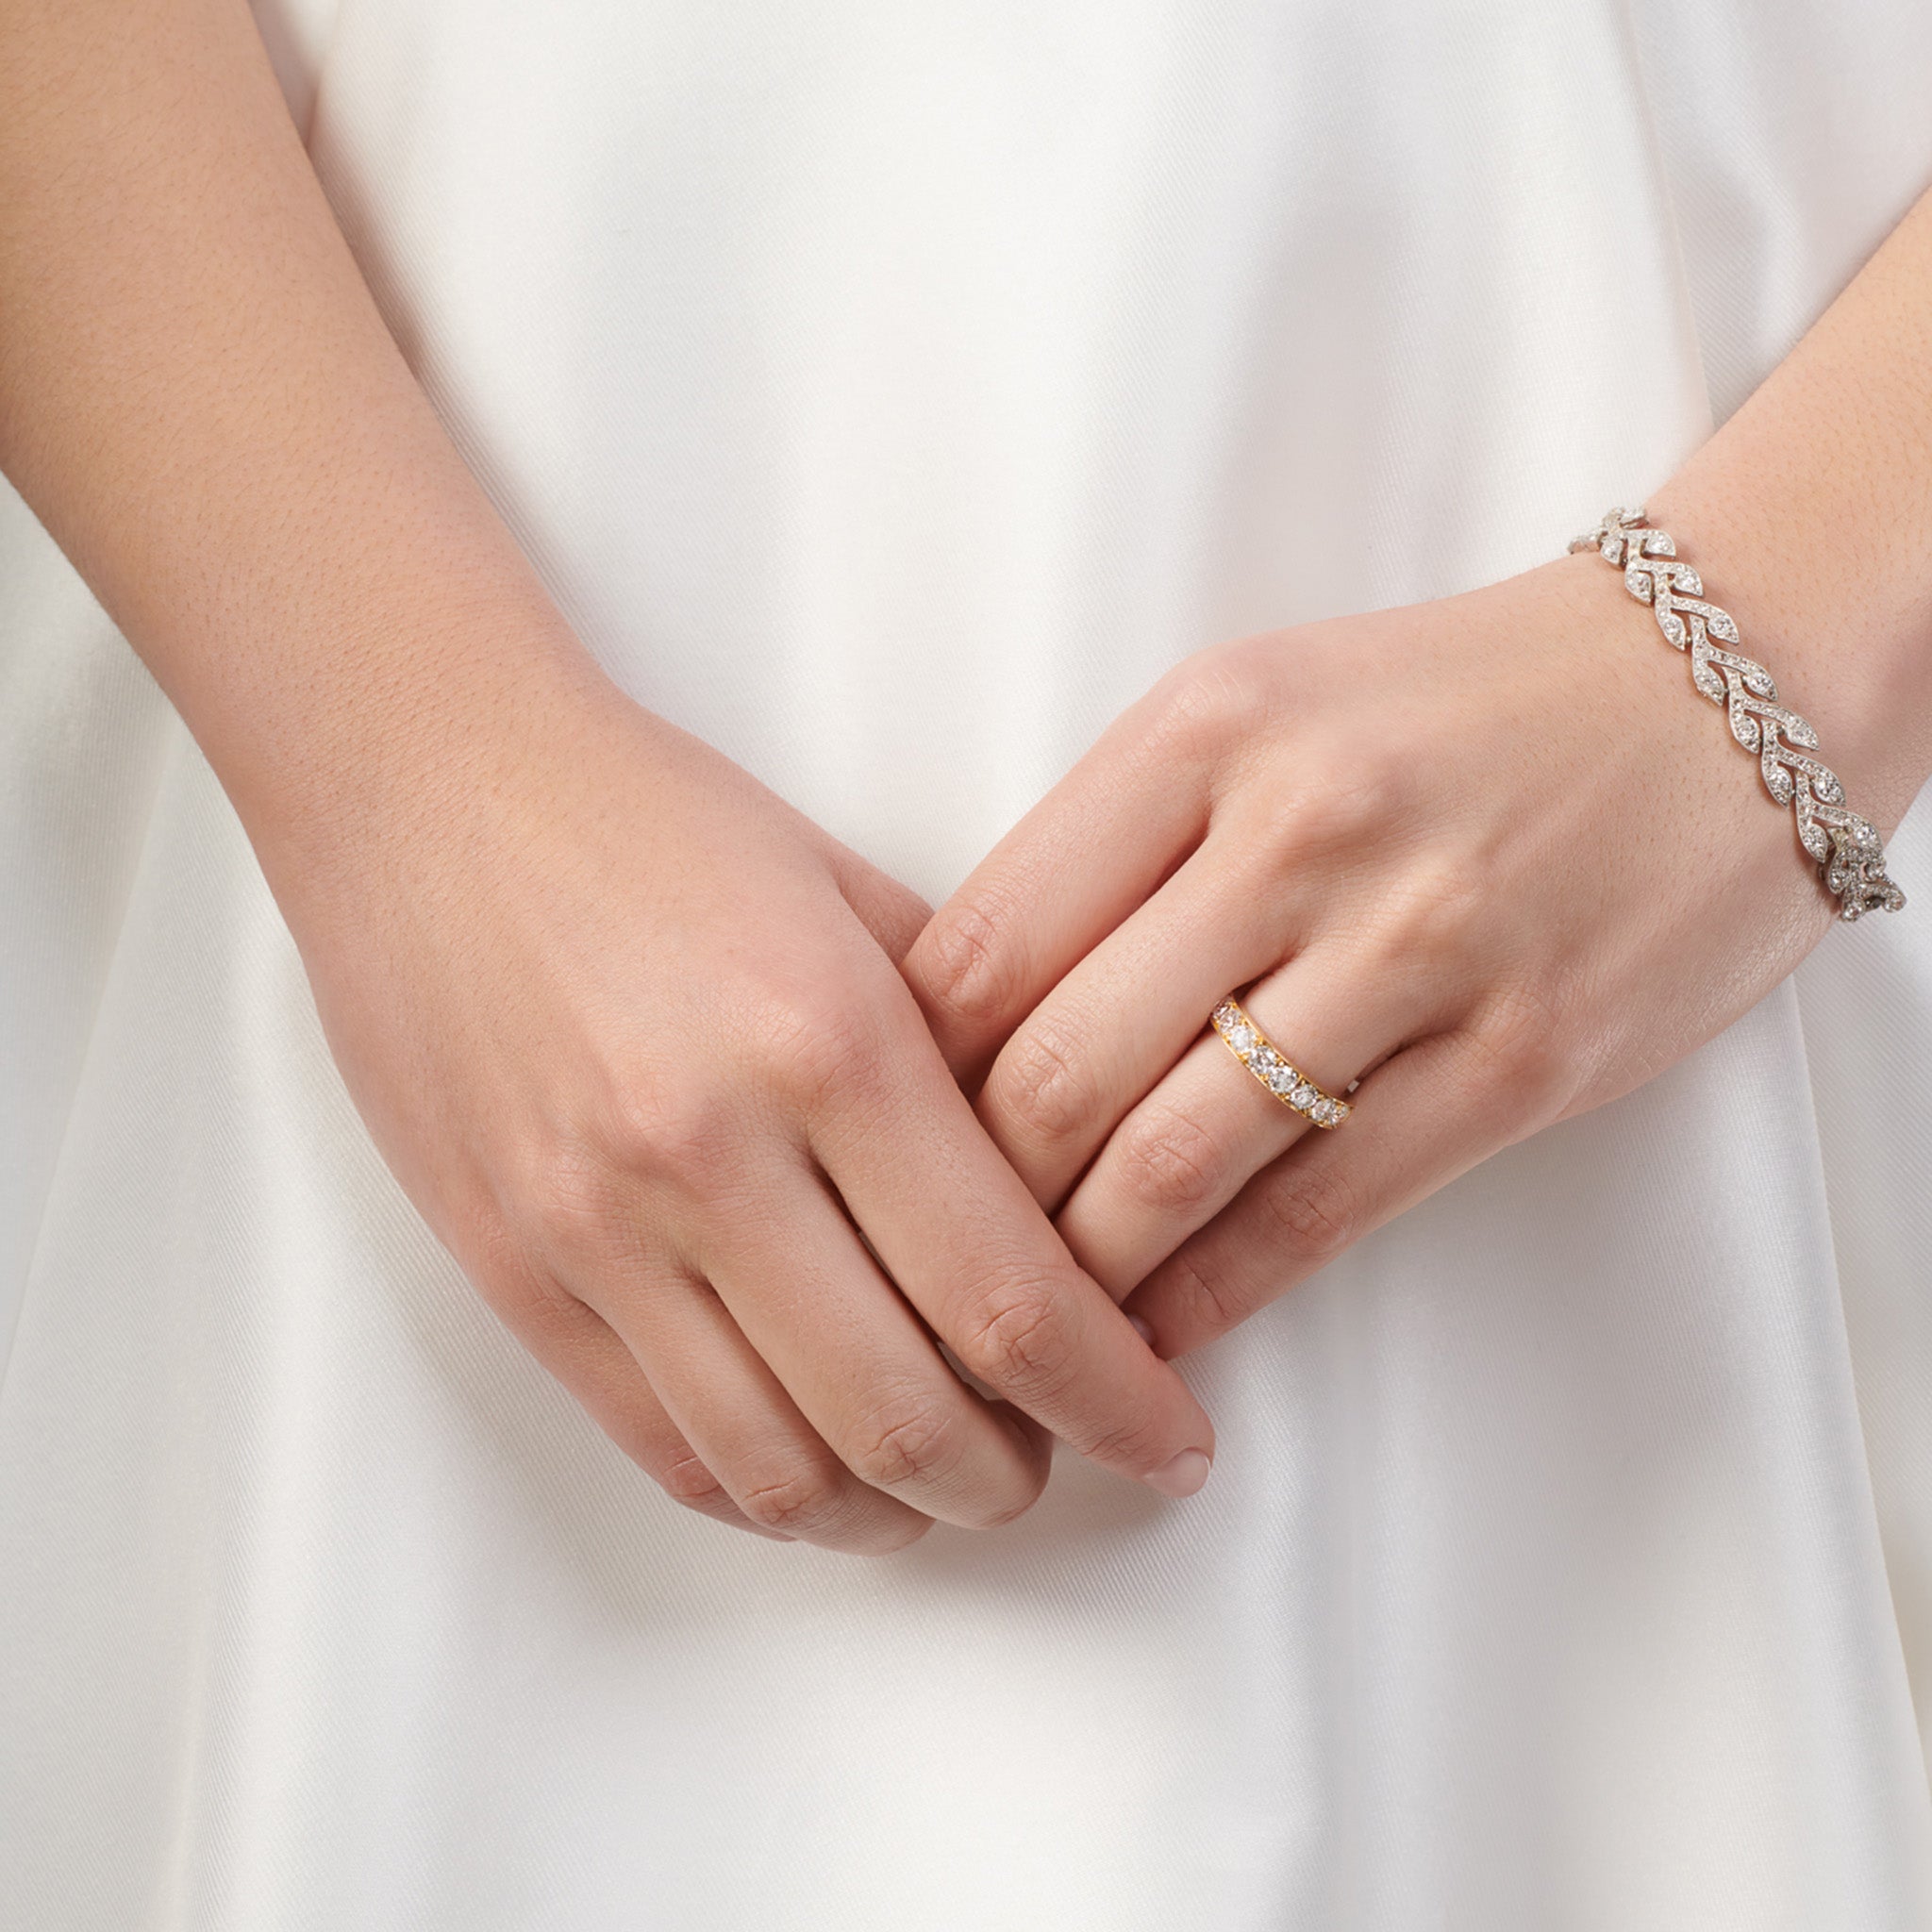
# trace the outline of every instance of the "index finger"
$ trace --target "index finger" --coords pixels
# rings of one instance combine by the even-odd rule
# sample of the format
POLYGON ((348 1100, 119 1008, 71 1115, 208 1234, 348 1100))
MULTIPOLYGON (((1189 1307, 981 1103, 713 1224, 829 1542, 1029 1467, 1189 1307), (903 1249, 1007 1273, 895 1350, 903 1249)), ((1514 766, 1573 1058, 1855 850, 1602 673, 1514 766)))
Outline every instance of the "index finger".
POLYGON ((922 930, 900 968, 947 1062, 963 1084, 975 1088, 1007 1038, 1070 970, 1156 891, 1197 844, 1208 829, 1215 734, 1203 693, 1215 686, 1197 659, 1186 683, 1168 679, 1121 715, 1088 753, 995 846, 922 930))
POLYGON ((1190 1495, 1206 1481, 1215 1445, 1211 1422, 1173 1367, 1154 1355, 1099 1284, 1080 1269, 1022 1179, 996 1151, 908 1000, 886 1031, 885 1050, 854 1064, 812 1113, 811 1150, 895 1284, 968 1371, 1083 1455, 1171 1495, 1190 1495))

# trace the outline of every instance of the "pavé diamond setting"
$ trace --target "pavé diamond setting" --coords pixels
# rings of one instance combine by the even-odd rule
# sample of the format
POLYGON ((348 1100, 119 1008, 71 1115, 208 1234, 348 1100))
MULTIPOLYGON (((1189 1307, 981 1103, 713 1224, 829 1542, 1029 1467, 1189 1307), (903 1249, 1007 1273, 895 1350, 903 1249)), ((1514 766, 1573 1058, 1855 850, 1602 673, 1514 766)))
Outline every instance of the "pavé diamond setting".
POLYGON ((1286 1106, 1325 1130, 1339 1126, 1353 1109, 1347 1101, 1327 1093, 1291 1064, 1267 1039, 1232 995, 1214 1008, 1210 1023, 1231 1051, 1267 1089, 1286 1106))
POLYGON ((1825 888, 1839 902, 1840 919, 1852 922, 1874 910, 1897 911, 1906 904, 1904 893, 1888 876, 1882 841, 1874 826, 1848 807, 1840 778, 1810 753, 1818 749, 1817 732, 1803 717, 1778 704, 1776 685, 1766 668, 1734 649, 1740 638, 1731 614, 1706 599, 1699 572, 1677 559, 1674 541, 1667 532, 1648 527, 1646 508, 1615 507, 1567 546, 1572 553, 1592 548, 1623 573, 1625 589, 1650 607, 1665 640, 1689 654, 1694 689, 1725 709, 1733 737, 1758 758, 1763 784, 1776 804, 1792 806, 1801 844, 1817 863, 1825 888))

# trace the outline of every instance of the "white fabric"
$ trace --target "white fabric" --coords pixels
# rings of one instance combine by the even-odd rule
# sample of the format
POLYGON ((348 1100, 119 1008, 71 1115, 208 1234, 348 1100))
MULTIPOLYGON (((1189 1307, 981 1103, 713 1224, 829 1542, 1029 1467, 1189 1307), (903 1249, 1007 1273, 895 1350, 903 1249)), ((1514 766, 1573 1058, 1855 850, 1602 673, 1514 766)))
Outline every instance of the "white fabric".
MULTIPOLYGON (((664 1502, 494 1324, 386 1174, 330 1067, 296 957, 223 795, 175 718, 23 507, 0 508, 0 1281, 21 1308, 0 1408, 0 1919, 35 1930, 800 1928, 800 1932, 1260 1932, 1260 1928, 1901 1928, 1932 1924, 1932 1807, 1909 1672, 1931 1673, 1932 825, 1922 811, 1893 845, 1913 908, 1841 934, 1728 1034, 1641 1092, 1493 1159, 1188 1366, 1221 1431, 1209 1489, 1176 1506, 1062 1459, 1046 1499, 1015 1527, 869 1563, 735 1537, 664 1502)), ((1657 483, 1790 345, 1932 176, 1932 16, 1915 0, 1863 5, 1402 0, 309 0, 262 16, 322 174, 411 360, 588 642, 635 695, 716 743, 873 858, 937 897, 1164 665, 1215 637, 1472 586, 1547 557, 1603 507, 1657 483)))

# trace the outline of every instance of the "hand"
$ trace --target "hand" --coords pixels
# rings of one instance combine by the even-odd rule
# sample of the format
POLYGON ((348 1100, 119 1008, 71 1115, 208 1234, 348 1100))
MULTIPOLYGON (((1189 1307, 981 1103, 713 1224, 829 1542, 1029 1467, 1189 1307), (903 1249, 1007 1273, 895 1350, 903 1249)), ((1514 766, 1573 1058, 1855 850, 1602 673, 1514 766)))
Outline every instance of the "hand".
MULTIPOLYGON (((949 1059, 981 1089, 979 1115, 1084 1265, 1175 1356, 1227 1329, 1372 1229, 1504 1145, 1638 1086, 1719 1030, 1779 981, 1832 924, 1833 909, 1782 810, 1643 610, 1594 554, 1577 554, 1471 595, 1250 638, 1191 658, 1129 711, 979 867, 915 943, 905 970, 949 1059), (1351 1118, 1324 1132, 1275 1100, 1203 1023, 1231 991, 1289 1058, 1334 1094, 1360 1076, 1351 1118)), ((1792 690, 1847 771, 1823 691, 1792 690)))
POLYGON ((335 1056, 381 1149, 418 1207, 505 1322, 676 1500, 723 1520, 848 1551, 891 1550, 941 1520, 985 1526, 1017 1516, 1042 1489, 1054 1432, 1085 1455, 1177 1493, 1205 1477, 1212 1430, 1198 1405, 1071 1258, 1024 1186, 993 1150, 942 1061, 893 963, 927 915, 915 897, 835 843, 734 766, 596 680, 592 689, 542 687, 404 760, 437 782, 384 780, 384 805, 256 837, 303 952, 335 1056), (1003 1400, 982 1400, 944 1360, 936 1335, 1003 1400))

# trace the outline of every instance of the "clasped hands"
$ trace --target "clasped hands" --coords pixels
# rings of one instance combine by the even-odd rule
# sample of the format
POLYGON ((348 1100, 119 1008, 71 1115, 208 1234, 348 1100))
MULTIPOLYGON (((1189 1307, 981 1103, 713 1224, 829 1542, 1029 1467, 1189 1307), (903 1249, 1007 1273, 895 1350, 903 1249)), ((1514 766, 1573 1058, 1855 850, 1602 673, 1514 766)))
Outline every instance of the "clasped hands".
POLYGON ((1052 1440, 1160 1491, 1189 1495, 1208 1477, 1213 1425, 1169 1361, 1229 1329, 1386 1220, 1509 1141, 1637 1086, 1746 1009, 1829 927, 1831 910, 1712 711, 1683 690, 1684 666, 1587 555, 1459 597, 1243 639, 1191 657, 1128 710, 935 913, 720 756, 587 674, 465 730, 415 812, 388 811, 276 878, 339 1064, 394 1174, 495 1310, 615 1440, 678 1502, 743 1528, 859 1553, 902 1547, 939 1521, 988 1528, 1023 1513, 1047 1482, 1052 1440), (1331 1092, 1360 1077, 1352 1119, 1324 1133, 1274 1100, 1206 1026, 1227 992, 1331 1092))

